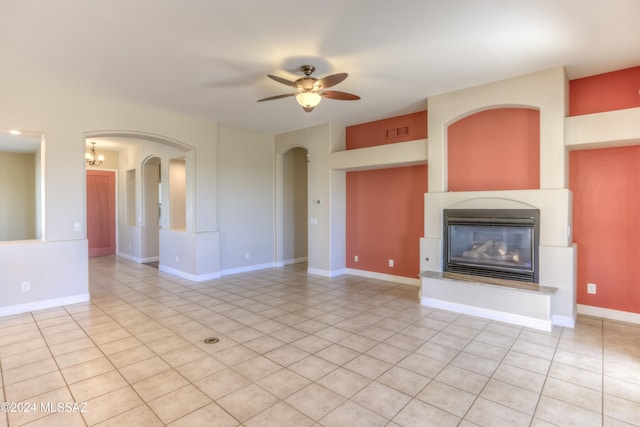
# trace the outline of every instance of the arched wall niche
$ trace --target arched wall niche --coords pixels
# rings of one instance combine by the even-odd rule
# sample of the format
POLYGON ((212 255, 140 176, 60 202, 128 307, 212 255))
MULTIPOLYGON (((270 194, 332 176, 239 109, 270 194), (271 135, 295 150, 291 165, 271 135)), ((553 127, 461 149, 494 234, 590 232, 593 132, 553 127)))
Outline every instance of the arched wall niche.
POLYGON ((527 106, 493 106, 465 114, 448 125, 446 134, 447 144, 447 179, 449 191, 476 191, 495 190, 540 189, 540 109, 527 106))
MULTIPOLYGON (((142 258, 148 262, 159 260, 159 232, 162 225, 162 175, 161 158, 154 154, 144 159, 141 166, 142 182, 142 199, 141 203, 143 220, 141 225, 142 229, 142 258)), ((131 196, 127 194, 127 199, 131 196)))
POLYGON ((446 128, 464 119, 477 114, 493 110, 506 109, 528 109, 540 111, 540 106, 535 104, 527 103, 520 103, 502 104, 498 103, 494 104, 489 104, 488 104, 472 108, 466 111, 458 113, 456 116, 452 117, 445 121, 443 123, 446 128))
POLYGON ((540 116, 540 189, 560 188, 566 188, 567 180, 567 158, 564 142, 564 134, 565 118, 568 111, 568 79, 562 66, 543 71, 444 94, 433 96, 428 99, 428 123, 429 193, 448 191, 447 131, 449 125, 469 115, 489 109, 512 107, 538 109, 540 116))

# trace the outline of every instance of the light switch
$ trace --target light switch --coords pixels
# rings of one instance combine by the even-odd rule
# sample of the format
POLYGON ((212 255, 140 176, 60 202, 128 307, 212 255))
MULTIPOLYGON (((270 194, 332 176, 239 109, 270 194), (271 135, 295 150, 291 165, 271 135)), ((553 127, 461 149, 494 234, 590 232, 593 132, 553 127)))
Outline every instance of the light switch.
POLYGON ((317 218, 310 218, 310 224, 313 225, 317 225, 318 221, 317 218))

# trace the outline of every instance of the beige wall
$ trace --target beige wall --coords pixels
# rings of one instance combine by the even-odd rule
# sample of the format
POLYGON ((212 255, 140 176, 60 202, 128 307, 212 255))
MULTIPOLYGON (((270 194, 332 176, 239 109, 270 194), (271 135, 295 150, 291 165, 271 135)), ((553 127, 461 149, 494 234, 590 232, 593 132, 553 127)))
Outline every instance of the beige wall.
POLYGON ((221 270, 223 275, 274 266, 275 257, 274 236, 274 144, 272 135, 255 132, 220 124, 218 136, 218 175, 219 215, 221 255, 221 270))
POLYGON ((0 241, 28 240, 36 238, 36 180, 35 155, 31 153, 18 153, 0 152, 0 241))

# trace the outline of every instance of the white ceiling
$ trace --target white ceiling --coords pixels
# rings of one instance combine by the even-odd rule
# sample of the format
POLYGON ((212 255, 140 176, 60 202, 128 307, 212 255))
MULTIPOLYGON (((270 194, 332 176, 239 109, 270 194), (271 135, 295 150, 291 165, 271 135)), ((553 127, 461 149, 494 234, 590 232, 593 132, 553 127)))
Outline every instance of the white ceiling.
POLYGON ((314 2, 279 0, 55 0, 0 0, 0 78, 39 81, 198 115, 243 128, 277 133, 327 122, 350 125, 422 110, 429 96, 557 66, 565 66, 570 79, 640 65, 640 0, 329 0, 314 2), (305 113, 291 97, 257 104, 256 99, 290 92, 290 88, 265 77, 270 73, 295 81, 297 68, 306 63, 316 66, 316 77, 345 71, 350 77, 333 89, 359 94, 361 101, 324 100, 312 113, 305 113))

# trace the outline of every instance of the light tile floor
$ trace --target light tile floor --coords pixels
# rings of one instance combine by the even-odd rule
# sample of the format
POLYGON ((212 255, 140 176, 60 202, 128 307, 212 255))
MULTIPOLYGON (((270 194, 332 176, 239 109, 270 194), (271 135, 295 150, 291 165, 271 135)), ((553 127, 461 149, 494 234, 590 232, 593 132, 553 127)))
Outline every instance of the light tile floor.
POLYGON ((416 287, 352 276, 328 278, 307 275, 305 264, 230 276, 204 283, 191 283, 148 267, 109 256, 90 260, 91 302, 0 318, 1 401, 17 403, 11 409, 23 411, 0 413, 0 425, 93 426, 245 426, 249 427, 348 426, 578 426, 640 426, 640 326, 581 316, 575 329, 558 328, 547 333, 420 306, 416 287), (219 337, 218 344, 204 344, 206 337, 219 337), (69 405, 56 411, 58 402, 69 405))

